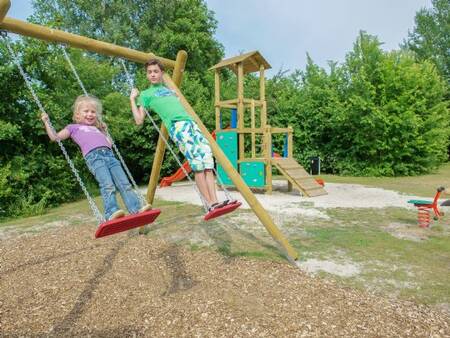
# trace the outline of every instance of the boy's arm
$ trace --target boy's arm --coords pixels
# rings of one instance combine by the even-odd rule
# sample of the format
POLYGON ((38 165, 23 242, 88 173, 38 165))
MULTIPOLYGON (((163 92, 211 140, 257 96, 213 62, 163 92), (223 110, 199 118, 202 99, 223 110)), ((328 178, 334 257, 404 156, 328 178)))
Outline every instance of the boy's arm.
POLYGON ((145 112, 143 107, 141 106, 138 107, 136 103, 136 99, 139 95, 139 91, 135 88, 133 88, 130 94, 130 100, 131 108, 135 122, 138 125, 142 125, 144 121, 145 117, 145 112))
POLYGON ((57 139, 62 140, 64 140, 70 137, 70 133, 68 129, 65 128, 58 132, 57 132, 52 128, 51 127, 49 122, 49 118, 47 114, 43 113, 42 115, 41 113, 41 119, 44 123, 45 129, 51 141, 56 141, 57 139))

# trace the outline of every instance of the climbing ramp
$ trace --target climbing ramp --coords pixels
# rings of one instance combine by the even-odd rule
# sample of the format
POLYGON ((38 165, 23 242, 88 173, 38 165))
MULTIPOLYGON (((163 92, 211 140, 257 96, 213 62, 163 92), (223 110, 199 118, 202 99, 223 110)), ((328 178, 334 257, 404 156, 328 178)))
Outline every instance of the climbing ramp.
POLYGON ((272 158, 272 162, 280 172, 291 184, 307 196, 312 197, 326 195, 327 193, 323 187, 318 183, 313 176, 309 175, 305 169, 297 162, 291 158, 272 158))

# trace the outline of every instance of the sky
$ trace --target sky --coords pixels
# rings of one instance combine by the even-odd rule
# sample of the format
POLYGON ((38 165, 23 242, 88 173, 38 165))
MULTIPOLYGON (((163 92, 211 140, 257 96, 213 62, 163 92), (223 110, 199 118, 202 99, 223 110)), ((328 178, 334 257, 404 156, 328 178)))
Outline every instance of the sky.
MULTIPOLYGON (((267 73, 269 77, 281 70, 290 71, 297 69, 305 69, 307 52, 316 64, 326 68, 329 60, 343 62, 346 54, 352 49, 360 30, 364 31, 379 38, 385 50, 397 49, 413 28, 415 15, 418 10, 431 7, 431 0, 205 0, 209 9, 213 11, 218 22, 215 37, 225 47, 225 57, 230 57, 254 50, 258 50, 273 68, 267 73)), ((11 8, 7 16, 23 20, 32 14, 31 0, 11 0, 11 8)))

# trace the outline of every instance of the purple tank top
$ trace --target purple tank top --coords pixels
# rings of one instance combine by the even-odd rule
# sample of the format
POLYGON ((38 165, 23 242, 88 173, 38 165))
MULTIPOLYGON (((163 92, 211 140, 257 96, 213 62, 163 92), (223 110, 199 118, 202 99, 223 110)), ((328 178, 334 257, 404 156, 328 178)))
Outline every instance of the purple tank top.
POLYGON ((80 124, 70 124, 65 127, 70 133, 71 138, 78 144, 84 156, 85 156, 92 150, 99 147, 106 147, 111 148, 111 145, 106 136, 97 127, 80 124))

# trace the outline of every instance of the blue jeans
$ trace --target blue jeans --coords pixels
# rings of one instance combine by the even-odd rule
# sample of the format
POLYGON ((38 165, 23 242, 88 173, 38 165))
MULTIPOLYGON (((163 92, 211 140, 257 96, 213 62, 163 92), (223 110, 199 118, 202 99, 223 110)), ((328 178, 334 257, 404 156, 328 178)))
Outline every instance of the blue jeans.
POLYGON ((95 177, 99 185, 100 190, 104 205, 105 217, 107 221, 115 211, 119 210, 116 198, 116 187, 120 194, 127 208, 130 213, 137 213, 141 207, 140 202, 127 177, 120 163, 115 157, 111 149, 104 147, 100 147, 94 149, 88 153, 85 157, 86 162, 89 169, 95 177))

